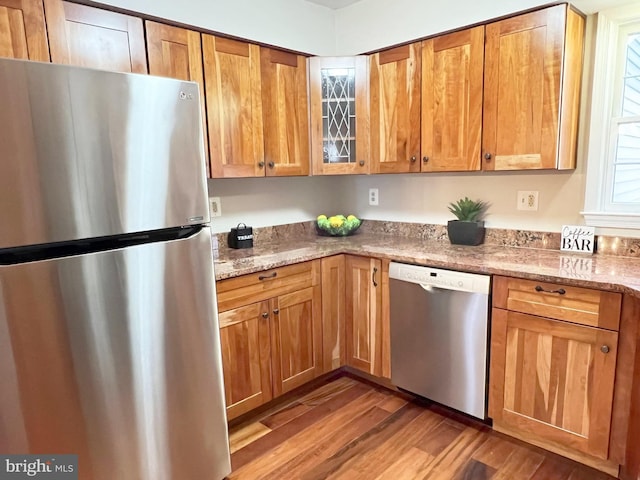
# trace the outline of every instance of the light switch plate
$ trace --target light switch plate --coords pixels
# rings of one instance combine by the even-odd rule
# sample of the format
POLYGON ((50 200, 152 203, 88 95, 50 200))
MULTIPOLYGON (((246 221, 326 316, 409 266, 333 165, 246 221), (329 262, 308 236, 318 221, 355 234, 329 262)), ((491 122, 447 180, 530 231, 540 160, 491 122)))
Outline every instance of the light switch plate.
POLYGON ((211 197, 209 198, 210 208, 210 216, 213 217, 218 217, 222 215, 221 208, 221 201, 220 197, 211 197))

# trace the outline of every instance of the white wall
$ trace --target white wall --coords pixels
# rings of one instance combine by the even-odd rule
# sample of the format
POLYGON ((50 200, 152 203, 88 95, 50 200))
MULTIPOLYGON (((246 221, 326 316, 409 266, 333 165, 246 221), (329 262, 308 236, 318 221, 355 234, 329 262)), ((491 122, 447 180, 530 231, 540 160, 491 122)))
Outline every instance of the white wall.
POLYGON ((489 1, 467 0, 443 1, 403 0, 362 0, 336 12, 336 46, 341 55, 350 55, 363 53, 464 26, 540 5, 548 2, 536 0, 511 0, 489 1))
POLYGON ((242 222, 253 227, 277 225, 313 220, 320 214, 330 215, 352 213, 343 208, 344 190, 350 178, 344 177, 300 177, 229 179, 210 179, 208 183, 209 195, 220 197, 222 205, 222 216, 212 219, 213 232, 224 232, 242 222))
POLYGON ((559 231, 563 224, 583 224, 579 211, 583 203, 584 174, 577 172, 543 172, 519 173, 495 172, 471 173, 444 173, 385 175, 376 175, 352 179, 354 188, 347 188, 348 196, 345 200, 348 204, 355 205, 354 212, 365 218, 372 219, 441 224, 455 218, 447 209, 449 203, 466 196, 472 199, 486 201, 489 205, 485 219, 487 227, 549 231, 559 231), (533 190, 539 192, 539 210, 534 212, 516 210, 517 190, 533 190), (367 197, 369 188, 379 188, 379 206, 368 206, 367 197))
POLYGON ((174 0, 102 0, 101 3, 206 29, 276 46, 313 54, 326 56, 335 55, 334 11, 328 8, 300 0, 190 0, 186 1, 174 0))
MULTIPOLYGON (((336 48, 340 55, 351 55, 364 53, 472 24, 486 21, 497 17, 548 4, 547 0, 465 0, 443 1, 409 0, 362 0, 354 4, 336 11, 335 20, 336 48)), ((638 0, 573 0, 572 4, 585 13, 591 13, 613 6, 632 2, 638 0)))

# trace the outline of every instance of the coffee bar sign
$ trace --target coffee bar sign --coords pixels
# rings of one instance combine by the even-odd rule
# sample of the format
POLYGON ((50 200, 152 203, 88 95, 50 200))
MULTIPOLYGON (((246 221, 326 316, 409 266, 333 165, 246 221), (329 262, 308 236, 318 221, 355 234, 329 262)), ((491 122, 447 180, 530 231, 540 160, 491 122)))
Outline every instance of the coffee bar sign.
POLYGON ((561 233, 561 251, 567 251, 589 253, 593 253, 595 248, 595 227, 563 225, 561 233))

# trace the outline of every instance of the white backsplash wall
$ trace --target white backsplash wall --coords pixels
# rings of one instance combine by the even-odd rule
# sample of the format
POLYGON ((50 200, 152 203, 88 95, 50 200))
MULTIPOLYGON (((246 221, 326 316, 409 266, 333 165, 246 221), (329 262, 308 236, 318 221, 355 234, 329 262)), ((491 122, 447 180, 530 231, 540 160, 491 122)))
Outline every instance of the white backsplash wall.
POLYGON ((212 218, 213 233, 226 232, 241 222, 253 227, 260 227, 285 224, 313 220, 320 214, 332 215, 341 213, 346 215, 353 212, 344 210, 345 186, 350 184, 350 178, 346 177, 322 176, 324 177, 288 177, 270 178, 212 179, 208 180, 209 197, 220 197, 222 216, 212 218))
POLYGON ((465 196, 488 202, 489 206, 485 220, 487 227, 495 228, 521 229, 558 232, 563 224, 583 224, 582 217, 579 213, 583 204, 584 174, 580 171, 565 172, 497 173, 493 172, 380 175, 349 177, 352 188, 346 188, 346 203, 354 206, 353 210, 362 217, 369 219, 441 224, 455 218, 447 209, 449 203, 465 196), (520 211, 516 209, 517 190, 539 191, 539 211, 520 211), (368 192, 370 188, 379 188, 379 206, 368 206, 368 192))

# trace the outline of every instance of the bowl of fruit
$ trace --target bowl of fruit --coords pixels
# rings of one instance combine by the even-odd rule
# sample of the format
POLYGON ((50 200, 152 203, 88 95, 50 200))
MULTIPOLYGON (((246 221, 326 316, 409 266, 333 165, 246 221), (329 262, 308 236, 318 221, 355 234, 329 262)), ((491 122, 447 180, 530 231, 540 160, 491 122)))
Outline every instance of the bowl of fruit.
POLYGON ((346 236, 351 235, 361 226, 362 221, 353 215, 343 216, 345 215, 336 215, 328 217, 325 215, 321 215, 317 217, 316 224, 316 230, 319 235, 326 236, 346 236))

